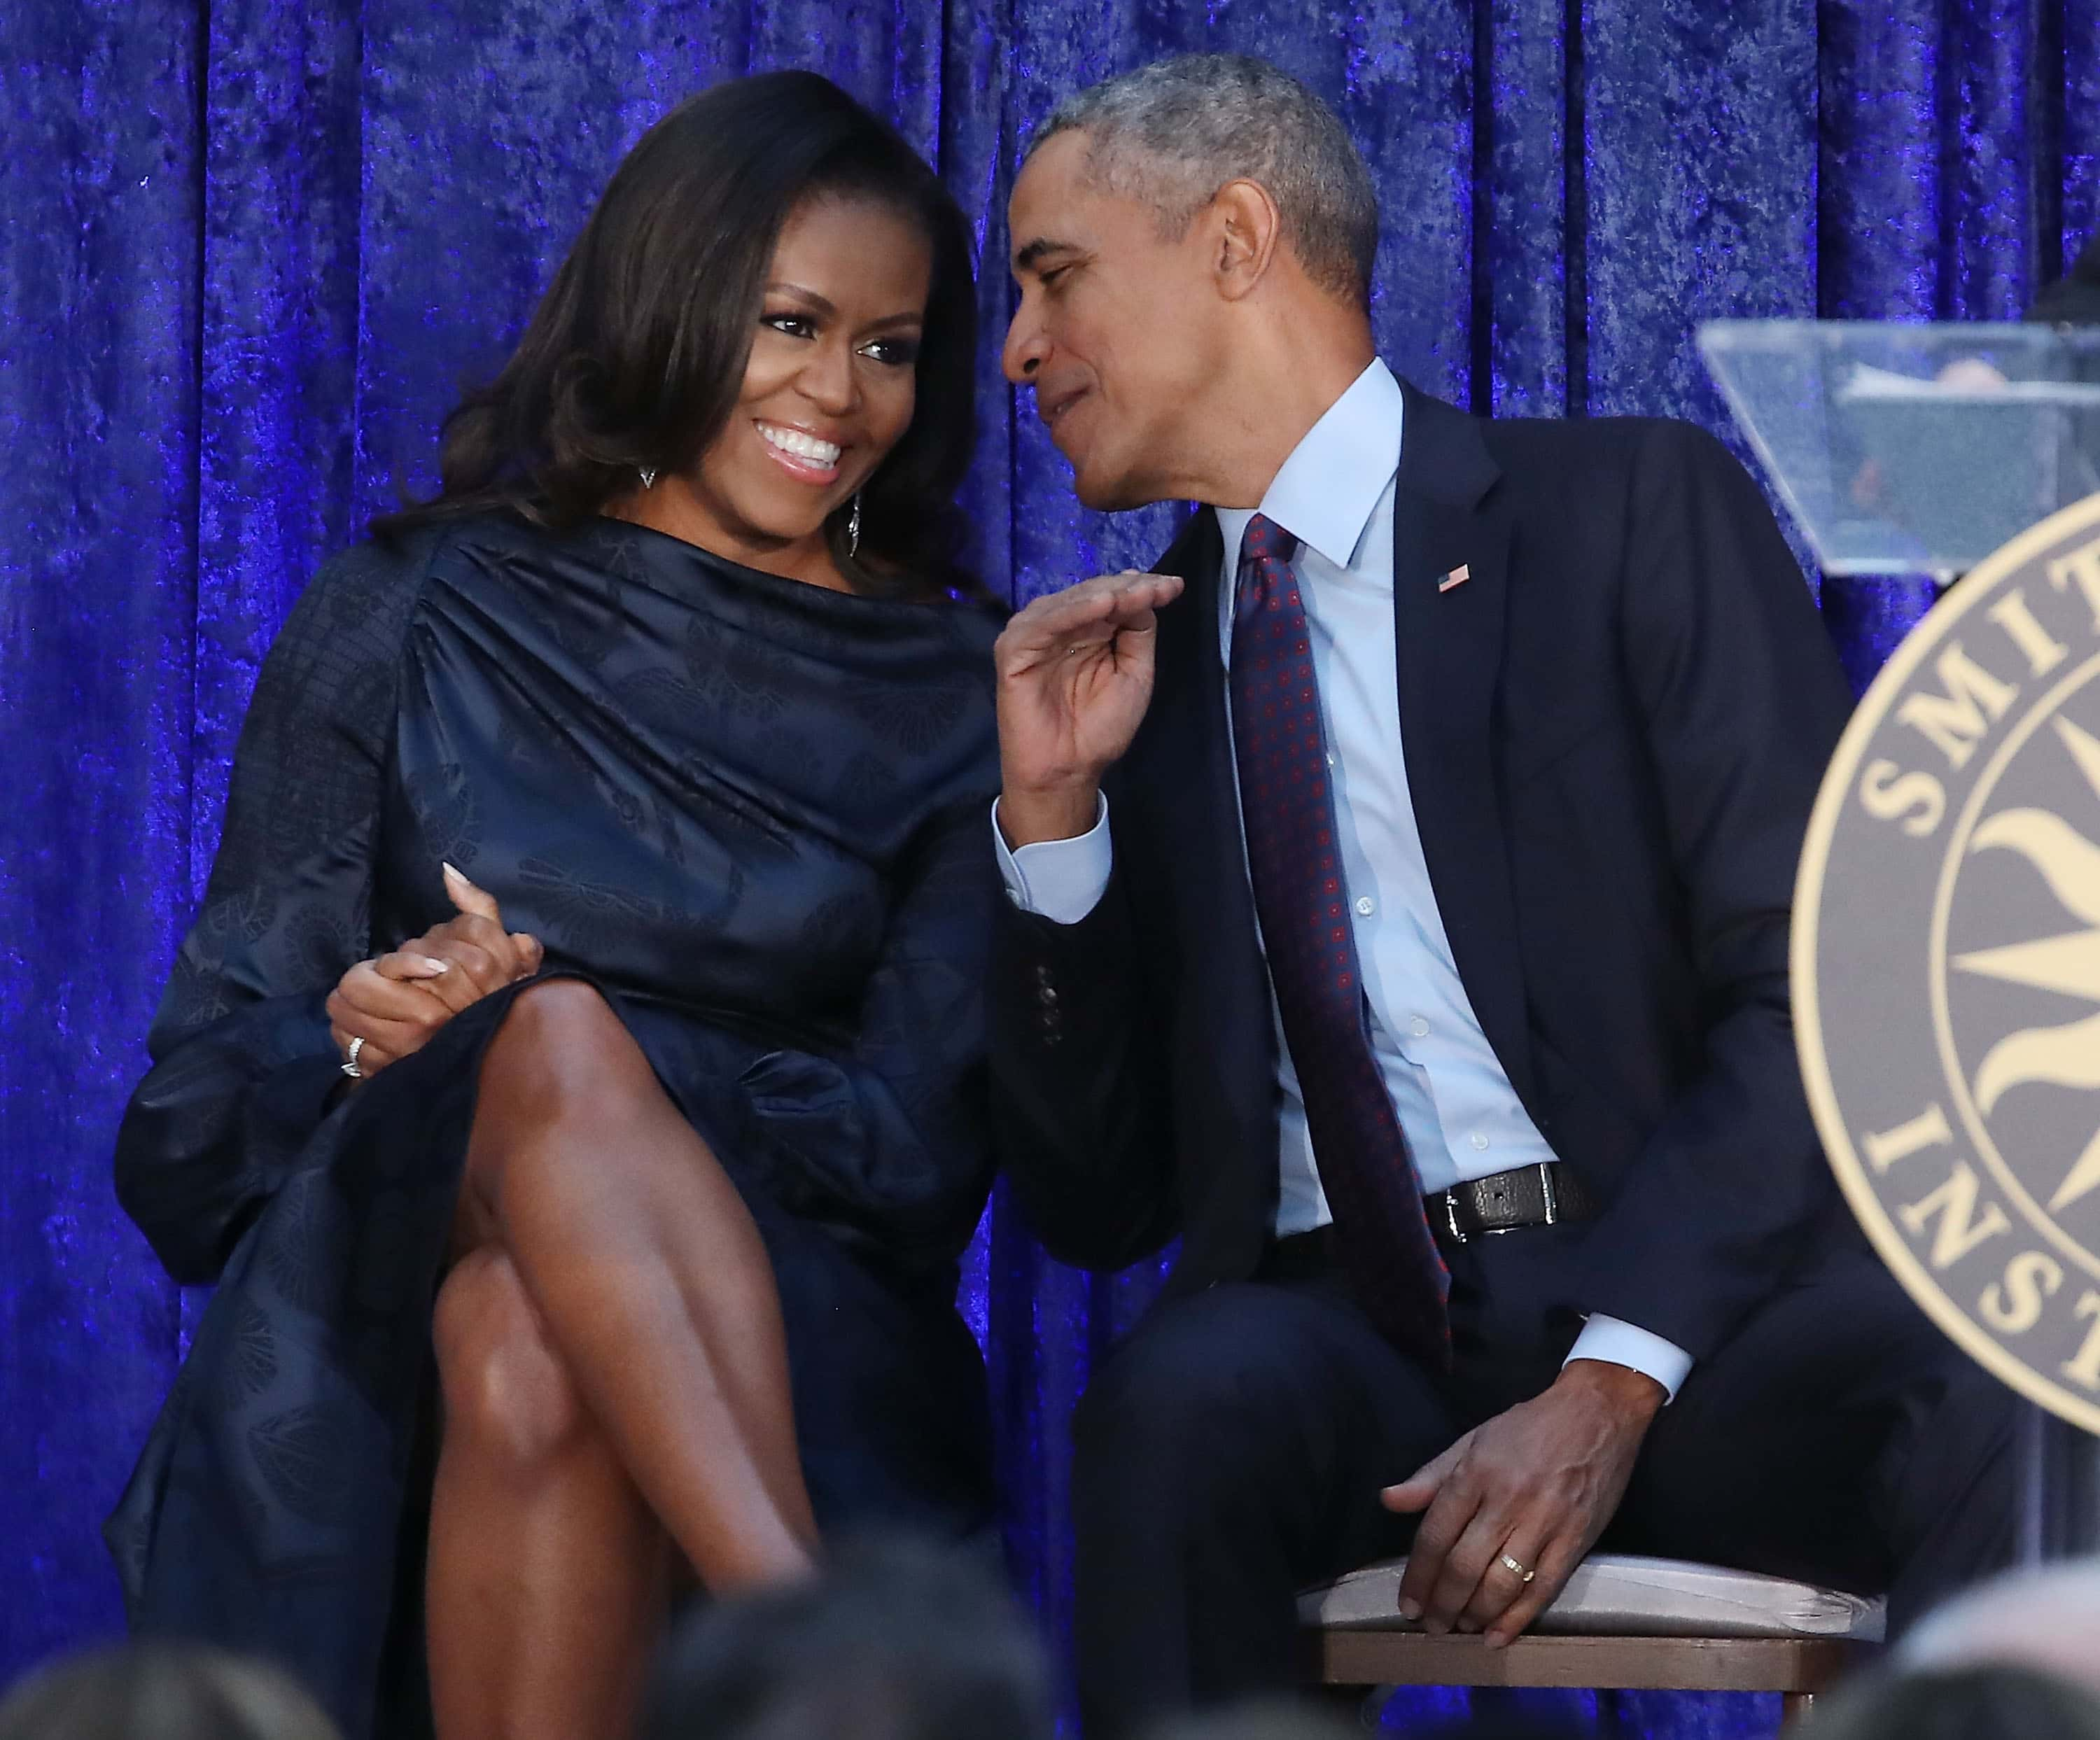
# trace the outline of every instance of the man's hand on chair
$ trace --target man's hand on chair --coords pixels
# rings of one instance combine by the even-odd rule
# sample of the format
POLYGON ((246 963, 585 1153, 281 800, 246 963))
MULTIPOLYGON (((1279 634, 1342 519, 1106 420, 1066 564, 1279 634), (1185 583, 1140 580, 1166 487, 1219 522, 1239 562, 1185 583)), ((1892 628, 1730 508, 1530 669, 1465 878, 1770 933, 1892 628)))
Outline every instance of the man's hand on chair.
POLYGON ((1400 1591, 1401 1612, 1434 1633, 1459 1630, 1485 1632, 1490 1646, 1503 1647, 1522 1632, 1551 1601, 1604 1531, 1621 1501, 1646 1430, 1667 1397, 1660 1383, 1626 1367, 1584 1359, 1569 1363, 1547 1391, 1476 1427, 1401 1484, 1384 1489, 1382 1501, 1396 1513, 1423 1512, 1400 1591), (1536 1573, 1529 1583, 1504 1559, 1536 1573))

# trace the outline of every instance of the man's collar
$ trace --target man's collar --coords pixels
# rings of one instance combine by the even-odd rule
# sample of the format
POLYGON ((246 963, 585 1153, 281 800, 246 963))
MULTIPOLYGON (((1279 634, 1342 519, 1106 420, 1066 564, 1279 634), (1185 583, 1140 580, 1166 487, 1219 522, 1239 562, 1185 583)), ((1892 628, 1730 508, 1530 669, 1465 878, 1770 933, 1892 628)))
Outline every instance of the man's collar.
MULTIPOLYGON (((1348 567, 1380 498, 1396 473, 1401 447, 1404 400, 1400 385, 1382 360, 1374 359, 1299 442, 1272 481, 1258 511, 1339 567, 1348 567)), ((1218 517, 1228 552, 1237 552, 1252 513, 1246 509, 1219 509, 1218 517)))

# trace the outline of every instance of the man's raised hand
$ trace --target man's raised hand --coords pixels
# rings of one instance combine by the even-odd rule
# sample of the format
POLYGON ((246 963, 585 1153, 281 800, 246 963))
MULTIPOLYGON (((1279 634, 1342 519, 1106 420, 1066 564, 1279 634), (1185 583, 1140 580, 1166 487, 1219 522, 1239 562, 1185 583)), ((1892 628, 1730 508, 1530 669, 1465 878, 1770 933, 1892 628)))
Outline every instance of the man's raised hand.
POLYGON ((1011 847, 1084 834, 1095 824, 1100 778, 1127 748, 1149 703, 1153 680, 1157 611, 1179 594, 1183 583, 1179 578, 1131 570, 1096 578, 1033 601, 1010 621, 995 647, 1003 788, 998 812, 1001 829, 1011 847))

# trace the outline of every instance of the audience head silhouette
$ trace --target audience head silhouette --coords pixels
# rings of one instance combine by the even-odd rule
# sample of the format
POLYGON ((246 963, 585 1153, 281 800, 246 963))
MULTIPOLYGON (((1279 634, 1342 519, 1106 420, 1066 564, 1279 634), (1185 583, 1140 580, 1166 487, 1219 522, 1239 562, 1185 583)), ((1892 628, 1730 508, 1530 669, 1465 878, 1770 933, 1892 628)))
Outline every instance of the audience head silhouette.
POLYGON ((2018 1740, 2100 1740, 2100 1706, 2080 1686, 2023 1666, 1979 1665, 1939 1670, 1875 1674, 1852 1682, 1820 1705, 1803 1729, 1804 1740, 2001 1740, 2001 1737, 2018 1737, 2018 1740))
POLYGON ((316 1705, 289 1679, 276 1670, 221 1651, 198 1647, 136 1645, 76 1656, 35 1673, 20 1684, 0 1705, 0 1740, 338 1740, 337 1730, 316 1705))
POLYGON ((642 1731, 644 1740, 1048 1740, 1053 1730, 1044 1663, 1035 1638, 997 1582, 973 1563, 932 1547, 888 1541, 844 1551, 820 1581, 722 1602, 699 1611, 674 1634, 662 1661, 642 1731))

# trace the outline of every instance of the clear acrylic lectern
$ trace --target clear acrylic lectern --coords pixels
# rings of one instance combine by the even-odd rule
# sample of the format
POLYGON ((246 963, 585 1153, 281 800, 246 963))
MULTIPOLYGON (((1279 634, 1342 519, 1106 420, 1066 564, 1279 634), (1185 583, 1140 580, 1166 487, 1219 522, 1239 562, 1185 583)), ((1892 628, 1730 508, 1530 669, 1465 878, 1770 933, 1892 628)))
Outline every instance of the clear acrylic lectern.
POLYGON ((1943 584, 2045 516, 2100 489, 2100 329, 2009 324, 1930 324, 1772 320, 1710 322, 1696 335, 1702 357, 1825 572, 1834 575, 1931 575, 1943 584))
MULTIPOLYGON (((1943 587, 2040 519, 2100 490, 2100 329, 2023 324, 1921 324, 1792 320, 1709 322, 1697 332, 1699 349, 1733 413, 1827 575, 1852 576, 1929 574, 1943 587)), ((2023 1556, 2032 1561, 2100 1551, 2100 1438, 2024 1403, 2023 1556)))

